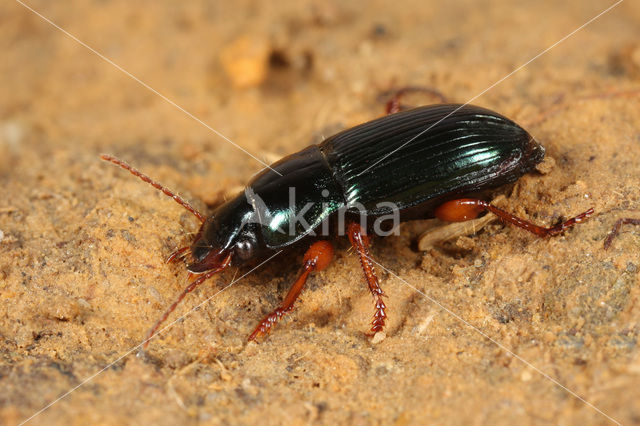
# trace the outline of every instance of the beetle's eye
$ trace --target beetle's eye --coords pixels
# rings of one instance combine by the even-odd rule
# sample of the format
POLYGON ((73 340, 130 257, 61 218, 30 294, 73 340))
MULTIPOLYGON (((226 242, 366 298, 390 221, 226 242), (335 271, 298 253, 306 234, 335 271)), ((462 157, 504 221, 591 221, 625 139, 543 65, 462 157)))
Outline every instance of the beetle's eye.
POLYGON ((246 260, 250 259, 253 256, 255 247, 255 242, 249 239, 245 239, 237 242, 235 246, 235 252, 241 259, 246 260))

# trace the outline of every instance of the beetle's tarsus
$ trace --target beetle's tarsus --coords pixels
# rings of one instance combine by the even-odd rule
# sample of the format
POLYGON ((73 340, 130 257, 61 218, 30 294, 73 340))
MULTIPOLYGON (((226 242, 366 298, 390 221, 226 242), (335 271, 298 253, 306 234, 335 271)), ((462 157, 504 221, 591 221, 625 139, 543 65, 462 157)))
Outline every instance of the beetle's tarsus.
POLYGON ((594 213, 594 209, 592 207, 586 211, 557 225, 553 227, 549 228, 549 232, 548 235, 553 236, 561 233, 568 228, 573 226, 584 221, 585 220, 594 213))
POLYGON ((308 277, 313 270, 322 270, 326 268, 330 262, 333 256, 333 246, 328 241, 323 240, 313 243, 305 254, 304 259, 303 270, 298 279, 294 282, 281 305, 261 321, 247 340, 252 341, 269 333, 273 326, 286 314, 292 311, 295 302, 301 293, 308 277))
POLYGON ((604 249, 606 250, 610 247, 612 243, 615 238, 619 233, 621 226, 625 224, 640 225, 640 219, 634 218, 622 218, 617 220, 605 239, 604 244, 604 249))
POLYGON ((385 295, 379 284, 379 281, 376 275, 372 259, 370 255, 369 248, 370 243, 368 237, 360 225, 354 221, 348 224, 348 235, 352 246, 359 255, 361 264, 369 289, 374 297, 375 309, 370 331, 374 334, 380 331, 384 328, 387 319, 386 308, 383 298, 385 295))
POLYGON ((264 318, 249 337, 247 341, 254 341, 259 338, 269 334, 273 326, 287 313, 291 311, 293 307, 290 307, 290 309, 286 310, 278 308, 264 318))

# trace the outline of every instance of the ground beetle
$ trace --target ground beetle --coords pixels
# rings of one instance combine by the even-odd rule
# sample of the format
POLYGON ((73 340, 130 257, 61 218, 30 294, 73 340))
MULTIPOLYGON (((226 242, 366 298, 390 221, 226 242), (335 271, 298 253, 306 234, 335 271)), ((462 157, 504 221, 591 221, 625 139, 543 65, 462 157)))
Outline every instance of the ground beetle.
POLYGON ((216 208, 207 218, 175 194, 120 160, 106 154, 101 157, 126 169, 174 199, 197 217, 202 225, 192 245, 177 250, 168 260, 184 259, 190 273, 200 275, 189 284, 148 333, 145 345, 185 295, 207 279, 230 266, 262 261, 280 250, 305 250, 302 272, 279 307, 260 322, 248 340, 265 335, 282 316, 291 311, 310 273, 327 267, 333 257, 333 248, 328 236, 341 232, 347 236, 360 259, 366 281, 375 301, 375 310, 371 330, 374 334, 383 329, 386 319, 384 294, 379 284, 369 252, 369 236, 375 233, 372 221, 382 230, 394 225, 391 220, 396 213, 400 221, 437 217, 446 221, 471 220, 487 210, 495 214, 502 220, 541 236, 555 235, 592 214, 592 209, 550 228, 540 227, 510 214, 481 199, 487 190, 511 183, 534 168, 544 158, 544 148, 526 131, 508 118, 484 108, 470 105, 438 104, 397 112, 341 132, 276 162, 256 176, 239 195, 216 208), (339 218, 344 218, 344 229, 339 229, 339 218), (291 202, 291 193, 297 197, 291 202))

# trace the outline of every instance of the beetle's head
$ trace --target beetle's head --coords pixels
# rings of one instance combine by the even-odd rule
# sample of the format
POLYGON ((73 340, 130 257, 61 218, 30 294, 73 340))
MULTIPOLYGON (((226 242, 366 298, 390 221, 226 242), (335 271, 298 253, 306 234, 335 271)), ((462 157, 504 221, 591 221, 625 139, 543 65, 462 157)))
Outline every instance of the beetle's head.
POLYGON ((240 196, 218 207, 213 213, 203 224, 190 248, 192 260, 187 267, 190 272, 200 273, 219 268, 230 261, 236 264, 242 263, 254 259, 262 250, 259 226, 248 219, 253 211, 246 201, 244 197, 240 196))

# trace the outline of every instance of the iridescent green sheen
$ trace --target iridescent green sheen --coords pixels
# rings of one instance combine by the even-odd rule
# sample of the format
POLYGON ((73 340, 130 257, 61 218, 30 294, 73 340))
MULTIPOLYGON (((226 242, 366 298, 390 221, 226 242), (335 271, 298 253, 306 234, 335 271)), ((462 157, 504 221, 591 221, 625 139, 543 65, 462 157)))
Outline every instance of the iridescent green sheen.
POLYGON ((370 215, 381 214, 375 205, 381 201, 395 202, 401 210, 420 206, 425 215, 429 215, 429 207, 438 205, 444 200, 513 182, 543 159, 544 149, 527 132, 514 122, 496 113, 480 107, 444 104, 417 108, 372 121, 336 134, 323 142, 321 148, 325 153, 337 179, 345 191, 345 197, 349 202, 363 204, 370 215))

